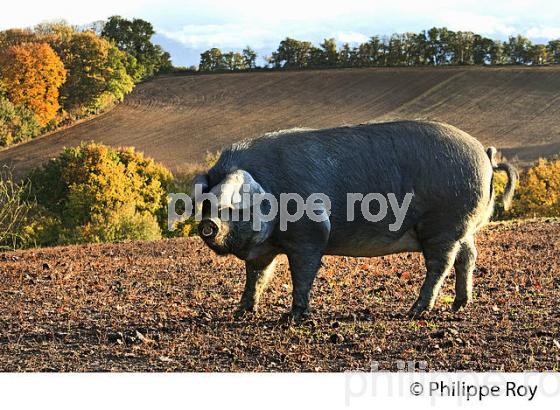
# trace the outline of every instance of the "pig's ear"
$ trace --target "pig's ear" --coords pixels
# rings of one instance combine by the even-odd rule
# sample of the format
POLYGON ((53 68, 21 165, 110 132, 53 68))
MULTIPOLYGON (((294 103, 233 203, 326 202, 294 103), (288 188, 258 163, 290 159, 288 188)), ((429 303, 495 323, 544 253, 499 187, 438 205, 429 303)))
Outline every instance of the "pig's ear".
POLYGON ((199 192, 200 194, 208 192, 209 181, 208 180, 208 174, 202 173, 195 176, 192 182, 190 199, 192 200, 192 205, 193 215, 200 213, 202 210, 202 202, 196 202, 197 197, 196 193, 199 192))
POLYGON ((245 209, 251 206, 253 195, 257 193, 263 193, 265 192, 259 183, 254 180, 249 172, 242 170, 237 170, 227 175, 227 176, 218 187, 220 191, 215 193, 219 199, 219 208, 245 209))
POLYGON ((197 186, 200 186, 200 193, 206 193, 208 190, 209 183, 208 178, 208 174, 206 173, 202 173, 196 175, 193 180, 191 190, 191 198, 195 198, 195 190, 197 186))

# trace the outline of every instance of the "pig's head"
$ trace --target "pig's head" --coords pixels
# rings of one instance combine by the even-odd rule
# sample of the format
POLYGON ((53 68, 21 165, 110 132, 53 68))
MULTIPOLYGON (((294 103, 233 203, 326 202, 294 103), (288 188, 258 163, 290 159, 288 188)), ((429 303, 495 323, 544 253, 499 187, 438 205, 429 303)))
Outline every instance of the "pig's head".
POLYGON ((255 253, 257 248, 267 239, 272 230, 272 221, 264 220, 260 216, 266 206, 266 201, 259 201, 255 194, 265 194, 264 188, 245 170, 236 170, 227 174, 223 180, 213 186, 209 186, 207 174, 198 175, 194 181, 193 197, 195 201, 195 209, 201 218, 198 228, 199 235, 210 248, 220 255, 233 254, 242 259, 248 259, 255 253))

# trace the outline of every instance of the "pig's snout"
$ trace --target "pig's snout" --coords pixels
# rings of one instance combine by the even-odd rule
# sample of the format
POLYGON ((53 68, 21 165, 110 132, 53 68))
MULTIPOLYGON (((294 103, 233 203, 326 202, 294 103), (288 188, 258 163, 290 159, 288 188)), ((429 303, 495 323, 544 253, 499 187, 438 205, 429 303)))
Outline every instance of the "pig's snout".
POLYGON ((218 234, 219 228, 218 224, 213 221, 210 219, 205 219, 200 222, 199 229, 199 231, 200 235, 204 238, 209 239, 213 238, 218 234))

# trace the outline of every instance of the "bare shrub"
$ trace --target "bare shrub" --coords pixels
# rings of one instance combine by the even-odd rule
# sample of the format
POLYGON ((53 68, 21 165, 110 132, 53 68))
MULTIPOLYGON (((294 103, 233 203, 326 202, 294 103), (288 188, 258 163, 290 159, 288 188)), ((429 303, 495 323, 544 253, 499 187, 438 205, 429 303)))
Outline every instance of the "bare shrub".
POLYGON ((4 167, 0 169, 0 248, 6 249, 15 248, 24 240, 24 230, 27 217, 32 206, 29 201, 29 181, 25 180, 20 182, 14 181, 10 168, 4 167))

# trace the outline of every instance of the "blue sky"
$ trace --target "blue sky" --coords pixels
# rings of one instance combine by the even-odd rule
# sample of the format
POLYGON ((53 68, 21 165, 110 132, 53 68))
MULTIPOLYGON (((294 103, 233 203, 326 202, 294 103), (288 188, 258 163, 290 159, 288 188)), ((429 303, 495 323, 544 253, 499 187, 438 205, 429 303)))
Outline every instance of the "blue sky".
POLYGON ((351 0, 342 1, 320 0, 236 1, 214 0, 110 0, 82 1, 72 0, 30 1, 5 2, 0 15, 0 29, 31 26, 42 21, 62 18, 73 24, 83 24, 117 14, 127 17, 140 17, 152 22, 157 32, 156 41, 169 50, 176 65, 189 65, 198 63, 200 52, 215 46, 225 50, 240 49, 249 44, 263 56, 272 52, 283 38, 289 36, 318 43, 324 38, 334 37, 340 42, 360 43, 373 34, 389 35, 394 32, 417 31, 435 26, 445 26, 454 30, 470 30, 496 39, 505 39, 511 34, 524 34, 536 42, 560 37, 560 1, 547 1, 491 0, 447 1, 351 0))

